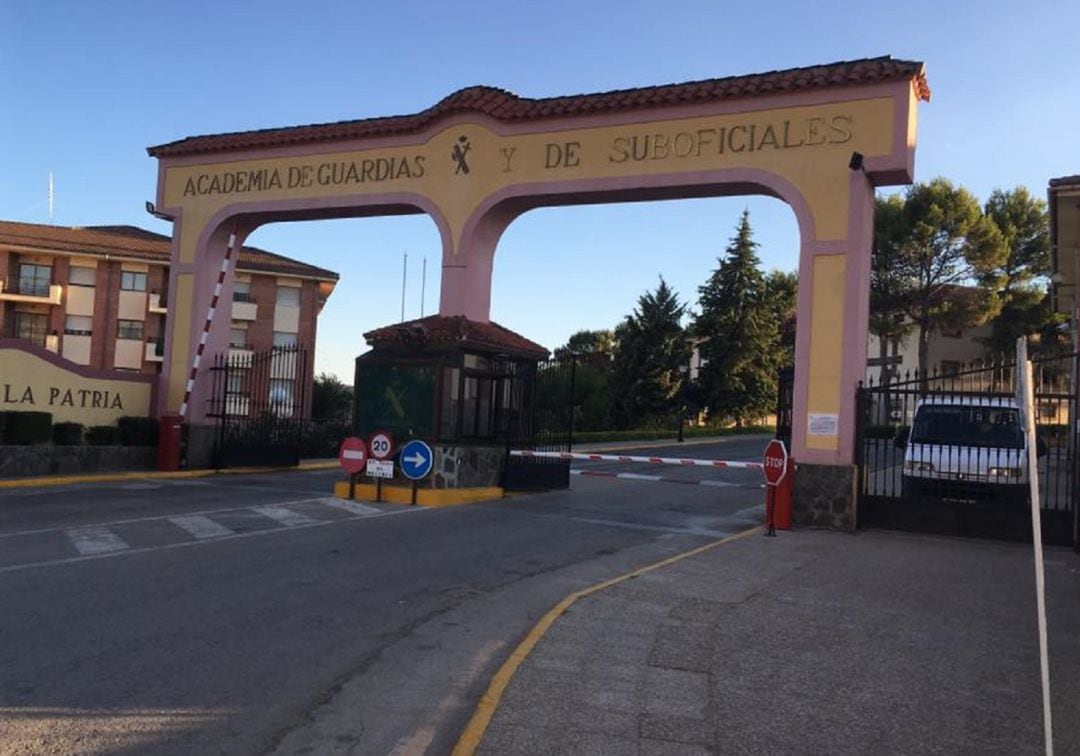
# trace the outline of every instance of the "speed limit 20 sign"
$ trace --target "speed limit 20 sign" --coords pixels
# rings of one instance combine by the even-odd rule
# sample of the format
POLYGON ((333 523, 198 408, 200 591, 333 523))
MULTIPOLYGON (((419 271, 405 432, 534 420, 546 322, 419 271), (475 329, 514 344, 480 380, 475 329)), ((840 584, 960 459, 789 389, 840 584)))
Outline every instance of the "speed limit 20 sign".
POLYGON ((393 440, 390 434, 384 431, 380 431, 372 434, 369 439, 368 449, 372 458, 380 460, 388 459, 392 456, 394 451, 393 440))

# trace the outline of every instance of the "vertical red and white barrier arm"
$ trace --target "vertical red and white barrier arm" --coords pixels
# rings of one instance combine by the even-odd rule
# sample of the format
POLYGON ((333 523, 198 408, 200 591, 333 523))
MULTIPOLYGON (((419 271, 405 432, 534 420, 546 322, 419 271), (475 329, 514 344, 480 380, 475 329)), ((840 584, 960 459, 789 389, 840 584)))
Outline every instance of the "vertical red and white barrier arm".
POLYGON ((194 384, 206 346, 209 334, 224 282, 236 245, 237 233, 235 227, 229 238, 228 243, 214 289, 198 344, 186 384, 184 397, 179 409, 179 415, 186 420, 187 413, 194 384))

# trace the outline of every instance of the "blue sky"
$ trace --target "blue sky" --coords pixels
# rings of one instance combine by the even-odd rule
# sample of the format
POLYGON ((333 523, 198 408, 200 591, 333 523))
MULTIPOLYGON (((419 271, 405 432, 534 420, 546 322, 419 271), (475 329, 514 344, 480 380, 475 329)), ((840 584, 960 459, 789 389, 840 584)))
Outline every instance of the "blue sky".
MULTIPOLYGON (((535 98, 709 78, 886 54, 926 62, 934 100, 921 106, 916 178, 950 177, 984 200, 993 188, 1025 185, 1041 197, 1050 177, 1080 172, 1080 94, 1074 56, 1080 4, 1065 2, 737 2, 410 2, 208 2, 197 0, 169 5, 119 0, 96 3, 5 0, 0 4, 0 219, 48 223, 47 179, 55 173, 55 223, 65 225, 134 224, 168 233, 168 226, 145 214, 143 204, 153 198, 157 165, 144 148, 185 136, 417 112, 463 86, 486 83, 535 98)), ((553 349, 577 329, 613 327, 662 275, 691 304, 747 206, 766 268, 796 269, 797 239, 793 213, 778 200, 750 197, 536 210, 520 218, 506 231, 496 255, 492 318, 553 349)), ((403 251, 409 254, 406 317, 420 315, 421 259, 428 258, 426 314, 438 309, 440 246, 432 221, 418 216, 269 225, 258 230, 249 242, 340 272, 342 280, 322 315, 316 366, 350 380, 352 359, 366 349, 361 333, 399 319, 403 251)))

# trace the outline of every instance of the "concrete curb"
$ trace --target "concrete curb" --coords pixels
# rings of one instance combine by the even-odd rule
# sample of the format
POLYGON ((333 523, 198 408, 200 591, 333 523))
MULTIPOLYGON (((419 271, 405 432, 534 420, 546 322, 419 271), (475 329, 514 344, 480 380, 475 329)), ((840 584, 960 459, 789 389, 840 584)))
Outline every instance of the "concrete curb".
POLYGON ((294 471, 298 472, 336 469, 339 465, 338 460, 303 462, 297 467, 250 467, 216 470, 212 469, 190 470, 161 472, 157 471, 140 471, 86 475, 70 475, 0 480, 0 489, 57 486, 87 483, 117 482, 131 480, 162 479, 184 479, 208 477, 218 475, 231 475, 294 471))
POLYGON ((459 737, 451 756, 472 756, 480 744, 507 688, 514 675, 554 622, 578 600, 605 589, 728 543, 761 531, 763 526, 758 525, 738 533, 645 566, 587 588, 572 593, 560 601, 537 622, 495 674, 477 705, 471 718, 459 737))

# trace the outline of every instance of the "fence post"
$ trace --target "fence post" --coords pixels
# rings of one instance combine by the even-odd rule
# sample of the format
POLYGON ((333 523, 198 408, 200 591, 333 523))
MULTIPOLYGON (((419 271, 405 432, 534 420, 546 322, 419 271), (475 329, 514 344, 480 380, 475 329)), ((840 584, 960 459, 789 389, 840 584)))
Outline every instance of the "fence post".
POLYGON ((571 370, 569 392, 569 404, 568 408, 569 412, 568 429, 568 451, 572 451, 573 445, 574 407, 577 357, 577 353, 571 353, 571 370))

